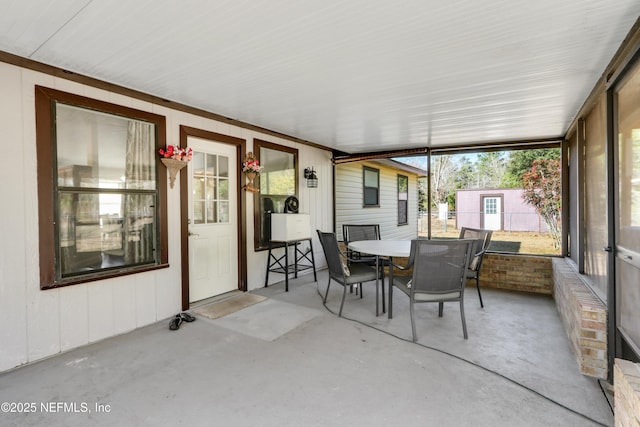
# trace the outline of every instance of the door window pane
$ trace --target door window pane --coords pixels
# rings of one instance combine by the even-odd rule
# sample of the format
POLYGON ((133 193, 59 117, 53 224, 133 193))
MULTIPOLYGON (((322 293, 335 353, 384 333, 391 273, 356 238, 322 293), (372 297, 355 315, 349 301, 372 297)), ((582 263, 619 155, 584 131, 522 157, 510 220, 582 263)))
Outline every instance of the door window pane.
POLYGON ((229 220, 228 210, 229 190, 228 168, 229 162, 228 157, 211 154, 207 154, 195 151, 193 155, 193 212, 193 220, 194 224, 210 224, 223 222, 228 224, 229 220), (227 201, 227 215, 220 215, 220 200, 227 201), (225 175, 223 176, 218 175, 219 172, 225 175))

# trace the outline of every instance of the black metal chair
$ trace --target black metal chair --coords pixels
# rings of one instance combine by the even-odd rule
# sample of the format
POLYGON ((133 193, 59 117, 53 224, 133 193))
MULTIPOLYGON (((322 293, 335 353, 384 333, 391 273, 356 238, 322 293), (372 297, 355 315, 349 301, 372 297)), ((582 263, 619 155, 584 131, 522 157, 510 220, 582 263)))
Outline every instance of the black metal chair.
POLYGON ((492 235, 492 230, 470 228, 466 227, 461 227, 459 239, 476 239, 477 243, 474 256, 473 256, 466 274, 466 279, 475 279, 478 294, 481 305, 481 307, 484 307, 479 282, 480 273, 484 255, 488 248, 489 247, 492 235))
MULTIPOLYGON (((341 316, 346 295, 347 288, 356 283, 362 283, 376 280, 378 276, 376 269, 364 263, 355 263, 348 265, 349 259, 346 254, 340 251, 337 239, 334 233, 328 233, 317 230, 318 237, 323 248, 329 271, 329 278, 324 298, 325 304, 327 299, 331 282, 333 280, 343 286, 343 294, 338 315, 341 316)), ((376 289, 376 295, 378 295, 378 289, 376 289)), ((376 314, 379 308, 376 307, 376 314)))
MULTIPOLYGON (((350 242, 368 240, 381 240, 379 224, 343 224, 342 228, 343 234, 343 241, 347 246, 350 242)), ((353 252, 347 249, 347 254, 354 260, 361 260, 364 262, 369 262, 373 260, 375 265, 375 257, 363 255, 357 252, 353 252)))
MULTIPOLYGON (((353 251, 348 248, 349 242, 368 240, 380 240, 381 238, 379 224, 343 224, 342 227, 343 237, 343 241, 345 245, 347 256, 351 259, 350 263, 356 262, 365 263, 372 266, 376 266, 376 258, 377 257, 353 251)), ((381 280, 384 280, 384 260, 379 260, 380 276, 381 280)), ((385 305, 383 300, 383 312, 385 312, 385 305)), ((360 289, 360 294, 362 298, 362 292, 360 289)))
POLYGON ((474 246, 476 241, 472 239, 450 240, 425 240, 417 239, 412 241, 409 261, 407 266, 391 265, 401 270, 413 268, 412 276, 393 276, 393 287, 396 287, 409 297, 413 342, 417 340, 414 305, 418 303, 435 302, 439 303, 439 317, 443 317, 443 308, 444 302, 459 302, 464 338, 468 338, 465 318, 463 301, 466 278, 465 273, 469 265, 474 246))

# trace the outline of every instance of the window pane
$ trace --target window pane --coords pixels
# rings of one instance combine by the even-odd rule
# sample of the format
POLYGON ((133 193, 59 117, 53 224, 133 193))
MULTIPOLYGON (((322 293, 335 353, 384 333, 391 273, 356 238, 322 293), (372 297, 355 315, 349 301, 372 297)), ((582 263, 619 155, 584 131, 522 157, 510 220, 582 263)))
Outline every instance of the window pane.
POLYGON ((204 201, 194 201, 194 224, 202 224, 206 221, 204 220, 205 208, 204 201))
POLYGON ((398 203, 398 223, 401 224, 406 224, 408 221, 408 202, 405 200, 400 200, 398 203))
POLYGON ((59 186, 94 188, 155 189, 156 177, 156 143, 155 126, 149 123, 63 104, 56 103, 56 146, 59 186))
POLYGON ((398 179, 398 192, 401 193, 407 193, 408 191, 408 177, 403 176, 399 176, 398 179))
POLYGON ((378 193, 377 188, 364 188, 364 204, 367 205, 378 205, 378 193))
POLYGON ((229 215, 229 202, 225 202, 221 201, 222 202, 218 202, 219 211, 218 222, 221 223, 229 223, 230 218, 229 215))
POLYGON ((194 175, 203 176, 204 174, 204 155, 202 152, 198 152, 194 151, 193 153, 192 162, 193 171, 194 175))
POLYGON ((366 169, 364 171, 364 185, 367 187, 378 187, 378 179, 379 173, 380 172, 372 170, 366 169))
POLYGON ((220 179, 219 182, 219 192, 218 199, 221 200, 229 200, 229 180, 227 179, 220 179))
POLYGON ((217 173, 217 156, 212 154, 206 154, 206 175, 209 176, 215 176, 217 173))
POLYGON ((260 147, 260 164, 264 167, 259 176, 261 193, 273 195, 284 195, 288 196, 296 194, 296 171, 295 158, 292 153, 269 148, 260 147))
POLYGON ((205 192, 204 191, 204 178, 200 177, 194 177, 193 182, 193 196, 194 200, 203 200, 205 192))
POLYGON ((229 161, 228 157, 224 156, 219 156, 218 159, 219 176, 222 177, 229 177, 229 161))
POLYGON ((58 239, 60 269, 63 277, 128 265, 138 265, 156 262, 155 257, 154 242, 156 241, 154 199, 154 195, 144 194, 110 193, 106 194, 68 191, 61 191, 58 198, 58 210, 59 214, 58 239))
POLYGON ((213 223, 217 222, 217 215, 216 202, 212 201, 206 203, 207 217, 206 222, 209 223, 213 223))
POLYGON ((208 178, 207 180, 206 178, 206 199, 209 201, 216 199, 216 179, 212 178, 208 178))

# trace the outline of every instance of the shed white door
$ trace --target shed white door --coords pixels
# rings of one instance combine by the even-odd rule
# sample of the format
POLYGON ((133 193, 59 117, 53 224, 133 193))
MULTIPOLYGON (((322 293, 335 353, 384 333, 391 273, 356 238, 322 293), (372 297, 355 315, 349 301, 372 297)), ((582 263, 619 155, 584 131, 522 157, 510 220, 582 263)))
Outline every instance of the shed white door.
POLYGON ((495 196, 484 196, 482 204, 483 208, 483 217, 484 221, 483 228, 491 230, 499 230, 502 228, 502 224, 501 220, 502 216, 502 208, 501 197, 495 196))
POLYGON ((188 167, 189 219, 189 303, 238 289, 237 228, 237 206, 236 193, 238 185, 234 168, 237 164, 236 147, 230 145, 192 137, 188 137, 188 146, 194 150, 193 158, 188 167))

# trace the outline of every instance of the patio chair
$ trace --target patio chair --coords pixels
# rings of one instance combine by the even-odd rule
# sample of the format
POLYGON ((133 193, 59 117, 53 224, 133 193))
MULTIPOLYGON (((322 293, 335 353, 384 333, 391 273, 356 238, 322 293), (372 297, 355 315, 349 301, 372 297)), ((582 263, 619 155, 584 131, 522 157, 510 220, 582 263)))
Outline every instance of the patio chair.
MULTIPOLYGON (((318 237, 323 248, 329 271, 329 278, 323 302, 326 302, 330 286, 332 280, 343 286, 343 294, 338 315, 341 316, 346 295, 346 289, 356 283, 362 283, 370 281, 375 281, 378 277, 378 273, 375 268, 363 263, 358 263, 348 264, 349 259, 346 254, 340 251, 337 239, 334 233, 323 232, 317 229, 318 237)), ((378 295, 378 288, 375 293, 378 295)))
POLYGON ((464 310, 463 299, 466 279, 465 274, 469 264, 475 243, 475 239, 447 240, 428 240, 416 239, 412 241, 409 261, 407 266, 391 265, 401 270, 413 268, 413 274, 409 276, 394 276, 392 284, 409 297, 410 301, 410 312, 413 342, 417 340, 414 305, 418 303, 435 302, 439 304, 439 317, 443 316, 443 303, 459 301, 464 339, 468 339, 464 310))
MULTIPOLYGON (((366 240, 380 240, 381 238, 379 224, 343 224, 342 228, 343 234, 343 239, 346 249, 347 256, 351 259, 350 263, 357 262, 365 263, 372 266, 376 266, 376 257, 353 251, 347 247, 350 242, 366 240)), ((382 280, 384 280, 384 260, 379 260, 380 275, 382 280)), ((385 311, 384 302, 383 300, 383 312, 385 311)), ((359 292, 362 299, 362 291, 359 292)))
POLYGON ((476 246, 475 253, 471 261, 466 274, 466 279, 475 279, 478 294, 481 305, 481 307, 484 307, 479 283, 479 277, 482 265, 484 255, 489 246, 492 235, 492 230, 470 228, 466 227, 461 227, 459 239, 476 239, 478 242, 476 246))

